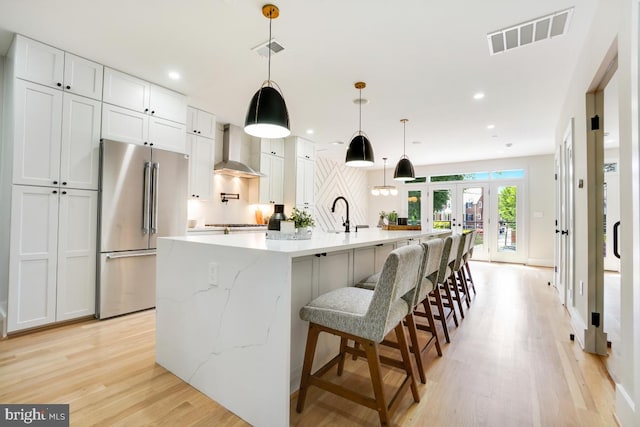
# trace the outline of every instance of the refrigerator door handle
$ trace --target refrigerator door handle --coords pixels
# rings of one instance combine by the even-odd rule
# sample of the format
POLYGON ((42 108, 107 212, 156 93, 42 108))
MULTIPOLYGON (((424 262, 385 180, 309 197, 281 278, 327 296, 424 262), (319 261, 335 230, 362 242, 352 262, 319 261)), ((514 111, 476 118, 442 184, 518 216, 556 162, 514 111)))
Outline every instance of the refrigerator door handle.
POLYGON ((135 257, 149 256, 153 256, 156 255, 156 251, 147 251, 147 252, 125 253, 112 253, 107 255, 106 258, 109 259, 117 259, 135 257))
POLYGON ((150 178, 151 170, 151 162, 145 162, 144 169, 144 175, 143 214, 143 224, 142 231, 144 235, 149 233, 150 222, 149 218, 150 214, 150 199, 149 201, 150 194, 151 176, 150 178))
POLYGON ((158 190, 159 168, 159 163, 157 162, 153 164, 152 175, 152 200, 151 223, 151 234, 156 234, 158 231, 158 190))

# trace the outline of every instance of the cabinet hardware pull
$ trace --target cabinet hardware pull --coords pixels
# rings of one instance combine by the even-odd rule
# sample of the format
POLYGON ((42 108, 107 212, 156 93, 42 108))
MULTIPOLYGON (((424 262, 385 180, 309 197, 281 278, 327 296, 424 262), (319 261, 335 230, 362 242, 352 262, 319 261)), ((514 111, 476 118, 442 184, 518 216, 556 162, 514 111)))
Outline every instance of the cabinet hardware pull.
POLYGON ((384 245, 385 244, 379 243, 381 244, 377 244, 374 246, 380 247, 384 245))
POLYGON ((53 181, 53 184, 56 185, 58 184, 58 181, 53 181))
POLYGON ((148 145, 152 146, 155 144, 151 143, 148 145))
POLYGON ((59 81, 57 84, 58 87, 61 87, 62 85, 59 81))
POLYGON ((53 190, 52 192, 53 194, 57 194, 57 190, 53 190))
POLYGON ((201 131, 196 132, 199 134, 201 134, 201 131))
POLYGON ((67 90, 70 90, 71 88, 70 84, 69 86, 68 84, 66 87, 67 90))
POLYGON ((151 114, 155 114, 155 110, 153 110, 152 109, 151 114))
POLYGON ((196 133, 197 133, 197 130, 194 129, 193 132, 196 133))
POLYGON ((145 140, 144 145, 148 145, 148 141, 147 143, 145 140))
POLYGON ((144 112, 148 112, 150 110, 147 108, 145 108, 144 112))
POLYGON ((68 193, 66 191, 62 191, 62 192, 60 193, 64 195, 68 193))
POLYGON ((67 182, 62 182, 62 185, 67 185, 67 182))

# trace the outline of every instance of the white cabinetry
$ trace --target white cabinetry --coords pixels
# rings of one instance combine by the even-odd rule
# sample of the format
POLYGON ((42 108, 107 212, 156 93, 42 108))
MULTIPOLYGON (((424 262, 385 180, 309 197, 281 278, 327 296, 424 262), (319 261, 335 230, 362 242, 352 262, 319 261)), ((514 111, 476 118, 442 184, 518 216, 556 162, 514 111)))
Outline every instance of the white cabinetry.
POLYGON ((265 176, 260 178, 259 189, 258 203, 264 204, 275 203, 280 204, 284 203, 284 183, 285 170, 284 147, 284 139, 260 139, 259 169, 265 176))
POLYGON ((8 332, 44 325, 49 323, 93 314, 95 309, 96 222, 97 210, 97 191, 57 189, 14 185, 12 193, 12 225, 10 237, 10 258, 8 324, 8 332))
POLYGON ((185 140, 186 105, 185 96, 134 77, 105 67, 105 77, 102 120, 102 138, 111 139, 141 145, 149 145, 154 147, 183 153, 187 151, 185 140))
POLYGON ((285 198, 285 204, 295 206, 301 210, 308 210, 313 216, 315 205, 315 144, 312 142, 300 137, 290 137, 286 139, 285 198))
POLYGON ((190 169, 189 178, 189 193, 190 197, 207 200, 213 198, 213 172, 215 148, 215 140, 210 139, 191 134, 187 134, 187 146, 189 150, 189 165, 190 169))
POLYGON ((22 36, 17 35, 15 41, 16 59, 15 77, 94 99, 100 100, 102 96, 103 66, 96 63, 22 36))
POLYGON ((216 116, 213 114, 191 107, 187 107, 187 132, 192 134, 211 139, 216 139, 216 116))
POLYGON ((100 102, 92 99, 66 93, 44 86, 16 79, 14 83, 13 126, 13 184, 60 186, 71 188, 89 189, 98 190, 98 181, 100 110, 100 102))
POLYGON ((215 115, 192 107, 187 107, 187 125, 186 129, 187 149, 189 153, 189 165, 190 169, 189 178, 189 193, 190 197, 202 200, 208 200, 213 199, 214 190, 213 185, 213 175, 215 152, 215 144, 216 122, 215 115))

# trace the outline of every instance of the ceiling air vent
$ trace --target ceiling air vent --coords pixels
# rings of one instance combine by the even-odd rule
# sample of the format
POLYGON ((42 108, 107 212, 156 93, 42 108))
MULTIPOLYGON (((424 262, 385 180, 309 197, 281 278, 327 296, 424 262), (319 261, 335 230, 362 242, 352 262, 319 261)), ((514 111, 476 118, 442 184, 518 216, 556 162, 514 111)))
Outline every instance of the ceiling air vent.
POLYGON ((271 42, 267 41, 253 48, 252 51, 256 52, 261 56, 266 58, 268 57, 269 49, 271 49, 271 54, 272 56, 284 50, 284 47, 280 44, 274 39, 272 37, 271 42))
POLYGON ((572 7, 513 26, 490 33, 487 36, 491 55, 493 55, 536 42, 562 35, 567 32, 573 11, 572 7))

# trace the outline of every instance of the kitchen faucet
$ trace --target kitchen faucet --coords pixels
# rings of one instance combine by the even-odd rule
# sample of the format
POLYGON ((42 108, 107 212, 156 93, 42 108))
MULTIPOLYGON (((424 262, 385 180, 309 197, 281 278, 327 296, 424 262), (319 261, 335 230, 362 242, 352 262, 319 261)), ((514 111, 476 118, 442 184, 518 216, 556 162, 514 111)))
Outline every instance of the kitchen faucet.
POLYGON ((346 219, 345 221, 343 217, 343 226, 345 226, 345 232, 348 233, 350 232, 349 208, 349 204, 347 200, 343 196, 339 196, 334 199, 331 211, 333 214, 335 211, 335 207, 338 200, 342 200, 345 202, 346 208, 346 219))

